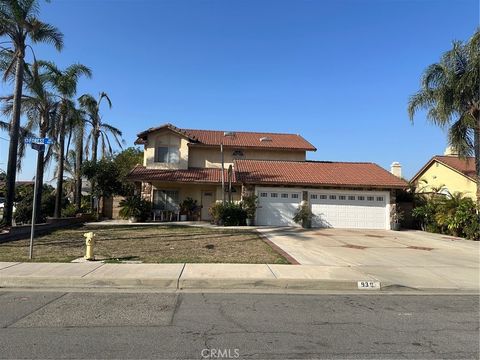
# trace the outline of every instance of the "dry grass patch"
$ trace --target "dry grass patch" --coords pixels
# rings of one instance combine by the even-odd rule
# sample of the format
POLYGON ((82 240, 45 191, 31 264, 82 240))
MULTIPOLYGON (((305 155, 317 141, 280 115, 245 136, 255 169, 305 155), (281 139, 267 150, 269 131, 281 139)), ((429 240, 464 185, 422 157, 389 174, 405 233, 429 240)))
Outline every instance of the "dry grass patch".
MULTIPOLYGON (((136 260, 150 263, 289 263, 286 259, 276 252, 253 231, 234 229, 221 229, 197 227, 161 225, 157 226, 85 226, 55 231, 48 235, 40 236, 35 240, 34 257, 37 262, 69 262, 84 255, 85 247, 85 240, 83 236, 85 232, 92 231, 96 234, 95 255, 116 261, 120 260, 136 260)), ((29 240, 21 240, 0 244, 0 261, 28 261, 28 248, 29 240)))

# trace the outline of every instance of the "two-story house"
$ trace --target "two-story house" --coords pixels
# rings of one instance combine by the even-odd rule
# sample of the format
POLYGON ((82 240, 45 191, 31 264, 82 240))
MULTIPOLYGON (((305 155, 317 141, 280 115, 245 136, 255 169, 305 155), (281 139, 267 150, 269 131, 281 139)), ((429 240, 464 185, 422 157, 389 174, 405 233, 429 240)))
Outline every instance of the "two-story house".
POLYGON ((316 151, 315 147, 299 135, 290 134, 182 129, 167 124, 140 132, 135 143, 144 145, 144 161, 130 172, 129 178, 137 184, 141 196, 151 201, 156 209, 175 210, 186 197, 194 198, 201 206, 201 220, 210 220, 209 207, 215 202, 226 198, 225 193, 231 184, 233 200, 240 200, 243 194, 254 193, 258 196, 259 206, 256 219, 257 225, 294 225, 292 218, 301 201, 308 201, 315 216, 314 226, 354 228, 390 228, 390 209, 394 199, 395 190, 407 187, 406 182, 373 163, 321 162, 306 161, 307 151, 316 151), (222 176, 222 158, 224 167, 222 176))

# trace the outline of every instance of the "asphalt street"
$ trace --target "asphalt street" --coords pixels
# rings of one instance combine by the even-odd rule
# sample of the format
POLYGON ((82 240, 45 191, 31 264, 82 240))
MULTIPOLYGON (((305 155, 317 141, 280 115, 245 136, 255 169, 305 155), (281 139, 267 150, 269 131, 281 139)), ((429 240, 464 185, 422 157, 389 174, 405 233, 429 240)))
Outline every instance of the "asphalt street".
POLYGON ((479 299, 477 295, 428 295, 284 294, 179 293, 61 292, 23 291, 0 291, 0 358, 159 358, 163 359, 310 358, 343 358, 479 359, 479 299))

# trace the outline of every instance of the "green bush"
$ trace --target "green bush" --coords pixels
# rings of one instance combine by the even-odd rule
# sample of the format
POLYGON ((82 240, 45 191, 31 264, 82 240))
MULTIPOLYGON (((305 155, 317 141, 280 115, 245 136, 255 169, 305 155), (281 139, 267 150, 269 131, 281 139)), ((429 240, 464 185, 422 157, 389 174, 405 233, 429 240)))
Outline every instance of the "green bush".
POLYGON ((305 228, 310 228, 311 226, 312 221, 313 217, 313 213, 311 211, 310 206, 306 203, 302 203, 304 204, 299 205, 293 218, 293 221, 298 224, 300 224, 305 228))
POLYGON ((250 194, 252 195, 244 196, 242 199, 242 206, 246 213, 247 218, 250 219, 255 219, 256 210, 258 207, 258 197, 254 194, 250 194))
MULTIPOLYGON (((16 190, 16 200, 14 217, 16 223, 30 223, 32 218, 33 194, 33 185, 21 185, 16 190)), ((55 205, 54 188, 48 185, 43 186, 42 196, 39 213, 37 215, 37 223, 45 222, 46 218, 53 216, 55 205)))
POLYGON ((121 200, 119 204, 121 208, 119 212, 120 216, 125 219, 134 218, 138 219, 140 221, 146 221, 150 216, 152 207, 150 202, 143 199, 138 196, 130 196, 125 199, 121 200))
POLYGON ((247 214, 245 210, 240 203, 225 203, 217 202, 210 207, 209 212, 212 217, 215 224, 227 226, 236 226, 245 225, 247 216, 247 214))
POLYGON ((412 215, 418 222, 421 229, 425 231, 434 232, 476 240, 480 240, 480 216, 477 211, 477 207, 472 199, 463 197, 462 193, 454 193, 456 194, 445 196, 436 195, 430 196, 425 196, 412 211, 412 215))

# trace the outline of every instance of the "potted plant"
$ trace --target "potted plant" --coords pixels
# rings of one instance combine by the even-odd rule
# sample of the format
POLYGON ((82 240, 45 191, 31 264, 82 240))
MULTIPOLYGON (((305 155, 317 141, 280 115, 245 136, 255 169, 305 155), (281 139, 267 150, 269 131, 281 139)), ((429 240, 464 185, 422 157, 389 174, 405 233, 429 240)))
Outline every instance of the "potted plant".
POLYGON ((403 212, 400 210, 395 208, 393 212, 391 226, 392 230, 399 231, 401 227, 401 221, 403 218, 403 212))
POLYGON ((246 216, 246 226, 250 226, 254 225, 254 221, 256 212, 257 207, 258 209, 257 201, 258 197, 254 194, 250 194, 252 195, 245 196, 243 197, 242 202, 243 209, 245 210, 246 216))
POLYGON ((304 228, 311 228, 312 222, 313 214, 308 203, 303 201, 299 206, 293 218, 293 221, 298 224, 300 224, 304 228))
POLYGON ((180 205, 180 220, 183 221, 190 220, 194 220, 194 216, 197 211, 198 211, 199 207, 197 203, 197 201, 190 197, 186 197, 180 205))
POLYGON ((149 212, 150 206, 149 202, 142 199, 138 196, 132 196, 121 200, 119 204, 121 209, 120 208, 119 215, 124 219, 128 219, 131 223, 136 222, 140 219, 143 220, 148 216, 147 213, 149 212))

